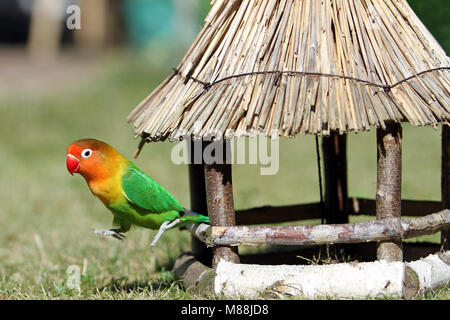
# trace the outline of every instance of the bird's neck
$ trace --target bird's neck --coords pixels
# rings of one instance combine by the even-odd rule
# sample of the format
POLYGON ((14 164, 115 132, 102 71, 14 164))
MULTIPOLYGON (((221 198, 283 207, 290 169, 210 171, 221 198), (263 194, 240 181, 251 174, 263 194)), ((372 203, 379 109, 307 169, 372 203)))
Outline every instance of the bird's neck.
POLYGON ((106 180, 101 181, 97 180, 92 180, 88 182, 88 184, 90 189, 93 194, 101 200, 104 204, 108 206, 117 201, 120 196, 120 188, 116 185, 110 181, 106 180))
POLYGON ((91 177, 85 178, 92 193, 101 200, 104 204, 108 206, 120 199, 122 194, 122 184, 121 179, 122 181, 123 170, 127 163, 120 162, 116 162, 114 166, 111 166, 110 170, 107 170, 107 174, 99 174, 95 176, 91 177))

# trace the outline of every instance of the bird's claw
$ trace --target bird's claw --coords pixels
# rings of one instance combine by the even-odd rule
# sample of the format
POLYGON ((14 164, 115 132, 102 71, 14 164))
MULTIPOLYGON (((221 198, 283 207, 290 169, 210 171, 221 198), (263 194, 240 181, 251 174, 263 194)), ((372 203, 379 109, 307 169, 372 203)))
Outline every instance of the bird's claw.
POLYGON ((162 223, 157 234, 154 237, 150 245, 150 250, 154 247, 164 232, 169 229, 175 226, 181 222, 181 219, 175 219, 177 220, 170 221, 166 221, 162 223))
POLYGON ((98 234, 102 236, 110 236, 119 240, 123 240, 127 238, 126 237, 125 235, 121 233, 111 229, 109 230, 103 230, 93 229, 92 232, 96 234, 98 234))
POLYGON ((126 236, 121 233, 116 233, 112 235, 111 236, 119 240, 123 240, 126 239, 126 236))

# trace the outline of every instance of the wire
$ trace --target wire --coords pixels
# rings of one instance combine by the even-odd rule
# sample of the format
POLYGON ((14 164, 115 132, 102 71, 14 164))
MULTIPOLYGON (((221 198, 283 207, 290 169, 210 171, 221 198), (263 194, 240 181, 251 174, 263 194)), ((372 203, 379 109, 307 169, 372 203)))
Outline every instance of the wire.
POLYGON ((319 184, 320 200, 320 210, 321 220, 321 224, 324 224, 325 217, 324 216, 324 207, 323 194, 322 183, 321 164, 320 152, 319 143, 319 139, 317 135, 315 136, 316 148, 317 159, 318 173, 319 184))
POLYGON ((256 75, 278 75, 275 79, 275 85, 277 85, 279 79, 282 75, 293 76, 312 76, 342 79, 361 83, 370 86, 377 87, 384 90, 386 92, 388 92, 395 87, 414 78, 427 73, 437 71, 450 70, 450 67, 438 67, 422 71, 405 78, 393 84, 382 84, 350 76, 317 72, 295 71, 280 71, 276 70, 258 71, 244 73, 232 75, 210 82, 203 81, 194 77, 189 74, 184 77, 177 68, 173 68, 174 74, 178 75, 185 78, 185 84, 189 79, 204 86, 204 90, 209 90, 214 85, 231 79, 256 75))

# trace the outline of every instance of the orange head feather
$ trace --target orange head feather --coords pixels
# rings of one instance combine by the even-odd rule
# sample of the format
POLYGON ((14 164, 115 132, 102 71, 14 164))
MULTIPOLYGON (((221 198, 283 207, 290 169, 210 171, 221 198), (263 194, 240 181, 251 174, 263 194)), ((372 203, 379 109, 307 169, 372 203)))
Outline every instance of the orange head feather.
POLYGON ((123 168, 118 163, 128 162, 116 149, 104 142, 94 139, 81 139, 71 144, 67 150, 67 157, 66 162, 68 171, 73 175, 74 173, 78 173, 84 177, 88 183, 94 180, 103 180, 108 178, 116 172, 118 168, 123 168))

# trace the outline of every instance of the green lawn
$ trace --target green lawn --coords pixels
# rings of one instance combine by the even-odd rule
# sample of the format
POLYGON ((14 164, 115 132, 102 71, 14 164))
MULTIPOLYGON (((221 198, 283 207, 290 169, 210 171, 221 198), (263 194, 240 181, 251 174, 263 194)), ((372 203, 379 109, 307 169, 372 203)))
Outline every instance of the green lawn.
MULTIPOLYGON (((65 167, 66 148, 73 141, 86 136, 101 139, 112 144, 124 154, 131 157, 137 145, 131 126, 124 121, 128 114, 170 70, 160 70, 149 62, 124 55, 103 61, 103 72, 90 81, 71 88, 37 95, 27 94, 18 90, 0 98, 0 204, 0 299, 55 299, 64 298, 113 299, 174 299, 215 298, 186 291, 180 282, 174 280, 171 270, 173 263, 180 253, 190 248, 188 232, 184 231, 171 231, 166 233, 153 251, 148 250, 154 231, 135 229, 128 233, 128 239, 122 242, 112 239, 103 239, 89 232, 93 228, 107 228, 111 226, 112 216, 99 201, 91 195, 84 180, 79 176, 71 177, 65 167), (68 266, 77 265, 82 273, 81 291, 68 289, 66 285, 68 266)), ((268 204, 277 205, 319 201, 315 146, 313 136, 302 136, 280 142, 280 170, 275 176, 260 176, 258 166, 235 165, 233 173, 236 208, 244 208, 268 204)), ((403 196, 408 199, 440 200, 440 131, 429 128, 413 128, 404 125, 404 139, 403 196)), ((185 165, 174 165, 170 160, 171 142, 147 144, 135 163, 158 181, 184 205, 189 206, 187 170, 185 165)), ((376 183, 376 153, 374 132, 349 135, 349 190, 351 196, 374 197, 376 183)), ((427 294, 426 299, 448 299, 448 288, 427 294)), ((431 240, 438 241, 438 234, 431 240)))

